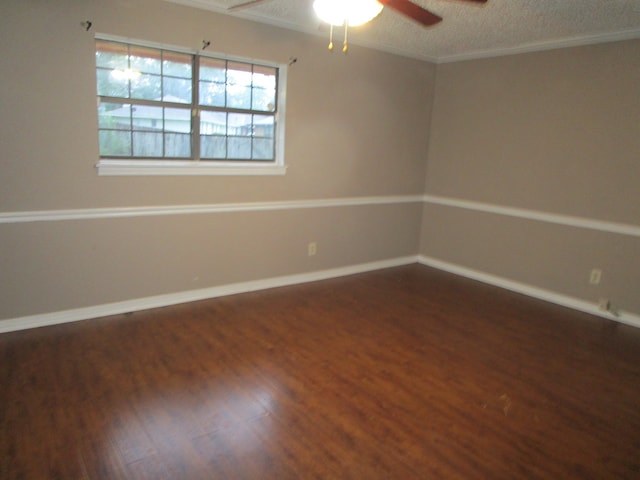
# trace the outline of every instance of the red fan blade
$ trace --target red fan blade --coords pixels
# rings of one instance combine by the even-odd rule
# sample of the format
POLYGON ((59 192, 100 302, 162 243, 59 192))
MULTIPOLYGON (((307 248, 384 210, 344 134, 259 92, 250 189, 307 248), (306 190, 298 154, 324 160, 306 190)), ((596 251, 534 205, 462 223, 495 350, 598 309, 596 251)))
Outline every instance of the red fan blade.
POLYGON ((377 0, 382 4, 407 16, 416 21, 426 26, 430 26, 442 21, 441 17, 431 12, 408 0, 377 0))

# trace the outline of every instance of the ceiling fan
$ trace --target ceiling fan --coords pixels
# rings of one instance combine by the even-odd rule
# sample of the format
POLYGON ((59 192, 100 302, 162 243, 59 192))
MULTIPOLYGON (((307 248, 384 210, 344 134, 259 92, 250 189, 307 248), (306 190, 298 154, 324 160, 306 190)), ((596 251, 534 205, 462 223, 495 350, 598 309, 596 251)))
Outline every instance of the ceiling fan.
MULTIPOLYGON (((425 26, 430 26, 440 22, 443 18, 409 0, 377 0, 379 4, 389 8, 425 26)), ((233 6, 227 10, 234 11, 254 6, 272 0, 249 0, 233 6)), ((463 1, 481 4, 486 3, 488 0, 460 0, 463 1)))

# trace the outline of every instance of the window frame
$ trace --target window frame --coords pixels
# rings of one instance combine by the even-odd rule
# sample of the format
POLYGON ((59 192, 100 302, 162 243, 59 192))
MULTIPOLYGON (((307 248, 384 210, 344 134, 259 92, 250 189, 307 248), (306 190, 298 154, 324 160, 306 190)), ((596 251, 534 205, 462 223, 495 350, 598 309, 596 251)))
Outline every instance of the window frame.
MULTIPOLYGON (((277 108, 274 114, 274 148, 275 152, 273 160, 255 160, 201 159, 197 158, 181 159, 170 158, 100 157, 96 165, 98 176, 140 175, 145 176, 166 175, 283 175, 287 172, 284 159, 286 95, 287 64, 283 64, 213 52, 200 51, 147 41, 102 34, 95 34, 95 41, 117 42, 136 47, 146 47, 191 55, 194 63, 198 65, 198 56, 231 62, 236 62, 277 69, 276 84, 277 108)), ((193 91, 191 104, 184 104, 192 109, 192 116, 197 124, 201 111, 208 111, 206 107, 200 108, 198 94, 198 67, 194 65, 192 76, 193 91)), ((192 125, 191 133, 192 155, 199 154, 200 136, 199 125, 192 125)), ((96 90, 96 117, 101 98, 94 83, 96 90)), ((270 112, 259 112, 248 110, 242 112, 250 115, 270 112)), ((226 108, 228 113, 235 113, 238 109, 226 108)), ((93 74, 97 76, 97 68, 94 61, 93 74)))

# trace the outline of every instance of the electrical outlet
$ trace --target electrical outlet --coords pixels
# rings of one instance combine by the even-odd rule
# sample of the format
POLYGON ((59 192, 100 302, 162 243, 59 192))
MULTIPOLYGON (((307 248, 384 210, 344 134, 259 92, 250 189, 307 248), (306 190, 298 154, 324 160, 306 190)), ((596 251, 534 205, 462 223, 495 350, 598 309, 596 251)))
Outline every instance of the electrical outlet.
POLYGON ((600 284, 602 272, 600 269, 594 268, 593 270, 592 268, 589 278, 589 284, 592 285, 596 285, 600 284))
POLYGON ((310 242, 308 245, 308 256, 312 256, 316 255, 317 251, 317 243, 315 242, 310 242))

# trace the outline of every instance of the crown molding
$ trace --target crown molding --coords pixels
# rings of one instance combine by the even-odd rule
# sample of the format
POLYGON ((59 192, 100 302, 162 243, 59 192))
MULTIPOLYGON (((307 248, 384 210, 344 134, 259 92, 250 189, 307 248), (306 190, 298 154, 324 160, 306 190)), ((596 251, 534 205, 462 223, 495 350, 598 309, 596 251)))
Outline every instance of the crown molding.
POLYGON ((512 55, 567 48, 638 39, 640 38, 640 29, 631 29, 603 34, 582 36, 573 38, 565 38, 541 42, 534 42, 519 46, 513 47, 490 49, 466 53, 438 57, 435 62, 440 64, 512 55))

